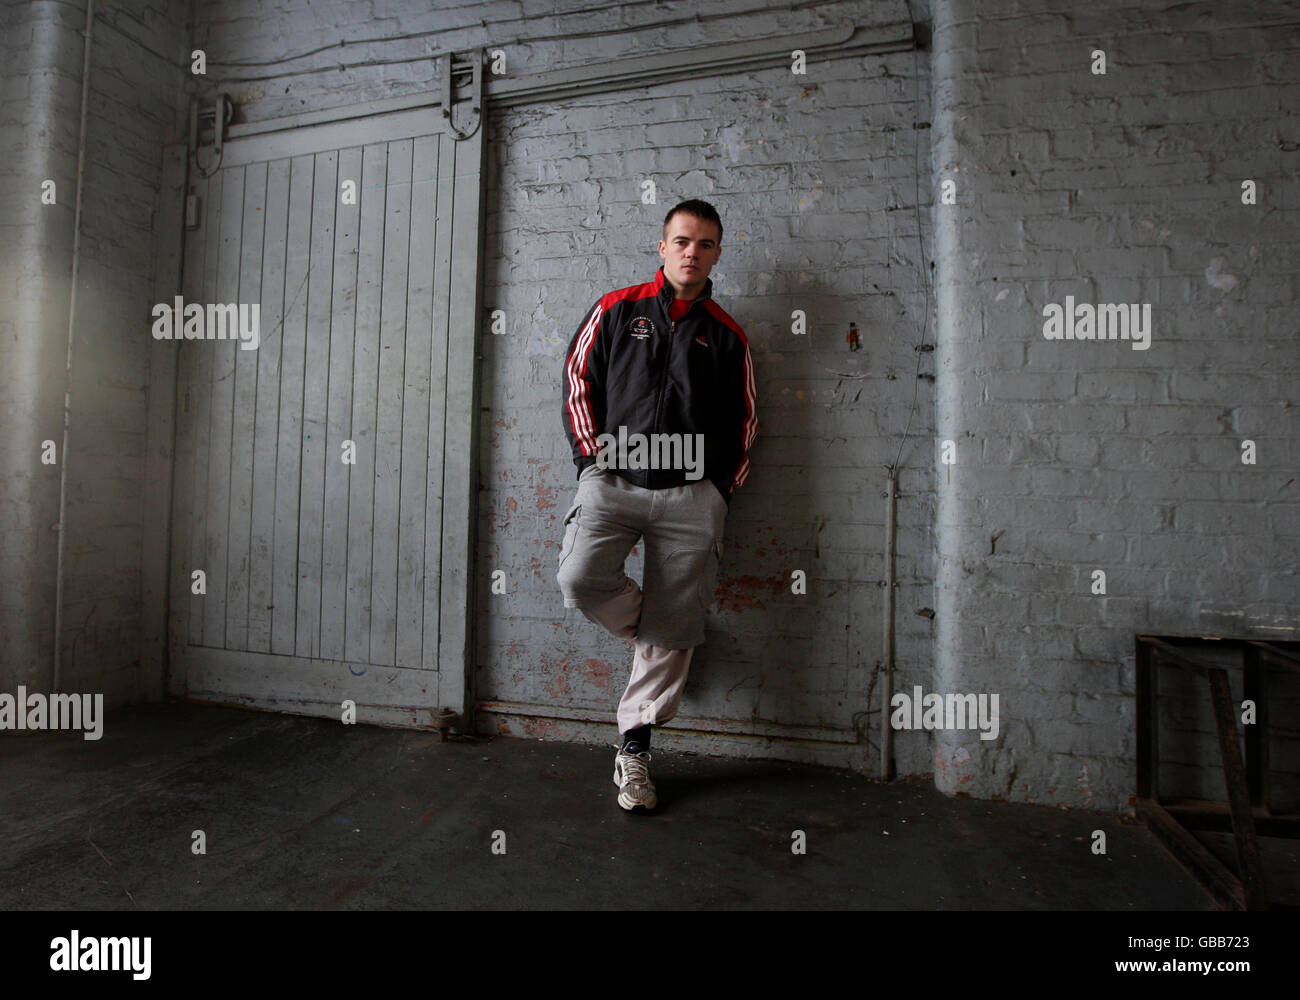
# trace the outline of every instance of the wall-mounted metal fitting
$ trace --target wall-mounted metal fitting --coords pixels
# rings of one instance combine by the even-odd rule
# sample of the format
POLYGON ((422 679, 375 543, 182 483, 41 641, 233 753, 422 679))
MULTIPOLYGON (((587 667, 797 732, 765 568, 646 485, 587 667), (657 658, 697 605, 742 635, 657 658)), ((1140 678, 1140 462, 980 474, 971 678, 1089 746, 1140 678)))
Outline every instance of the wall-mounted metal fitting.
POLYGON ((482 99, 482 77, 483 59, 481 50, 476 49, 463 56, 456 56, 451 53, 445 53, 439 58, 442 87, 441 112, 450 134, 458 141, 470 138, 477 130, 481 121, 482 99))
POLYGON ((223 92, 217 94, 211 105, 202 106, 197 97, 191 99, 190 113, 189 152, 201 177, 210 178, 221 166, 226 128, 233 120, 235 105, 228 95, 223 92), (205 166, 200 156, 200 146, 210 146, 212 150, 210 166, 205 166))
POLYGON ((443 708, 436 708, 431 713, 431 726, 439 731, 441 741, 446 741, 451 728, 459 724, 460 716, 449 709, 443 708))

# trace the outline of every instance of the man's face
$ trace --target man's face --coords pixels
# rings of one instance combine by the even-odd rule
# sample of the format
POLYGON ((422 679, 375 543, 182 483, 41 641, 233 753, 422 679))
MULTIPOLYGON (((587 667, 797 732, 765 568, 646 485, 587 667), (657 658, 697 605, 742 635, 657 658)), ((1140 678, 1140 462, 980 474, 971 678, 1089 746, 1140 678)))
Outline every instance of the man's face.
POLYGON ((703 289, 704 284, 720 255, 720 232, 717 224, 683 212, 677 212, 668 223, 666 238, 659 241, 658 250, 664 262, 665 278, 674 288, 679 298, 695 298, 703 289))

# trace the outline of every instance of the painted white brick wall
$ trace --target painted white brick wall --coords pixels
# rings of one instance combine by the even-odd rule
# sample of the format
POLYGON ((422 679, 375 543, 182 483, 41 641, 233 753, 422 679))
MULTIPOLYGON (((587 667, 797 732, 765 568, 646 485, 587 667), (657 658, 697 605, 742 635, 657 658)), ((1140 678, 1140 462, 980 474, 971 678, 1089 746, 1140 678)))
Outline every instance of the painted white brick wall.
POLYGON ((3 22, 3 113, 0 117, 0 139, 8 153, 0 163, 0 274, 0 425, 0 466, 4 471, 3 506, 0 510, 4 587, 0 587, 0 613, 7 640, 0 648, 0 690, 14 690, 18 684, 47 685, 52 664, 55 566, 57 543, 59 469, 40 464, 40 444, 50 438, 61 444, 63 386, 76 153, 75 122, 79 98, 80 46, 72 53, 79 13, 68 4, 6 4, 0 11, 3 22), (41 185, 47 178, 56 180, 58 203, 48 206, 40 204, 41 185))
MULTIPOLYGON (((936 685, 943 690, 1001 692, 1002 738, 992 745, 969 734, 944 734, 935 744, 936 782, 948 793, 1121 808, 1135 784, 1134 633, 1229 633, 1295 639, 1300 621, 1296 520, 1300 496, 1300 345, 1297 315, 1296 81, 1300 79, 1300 34, 1261 26, 1284 12, 1274 4, 1192 5, 1160 11, 1132 3, 1077 4, 936 2, 934 182, 956 181, 956 204, 935 206, 939 292, 938 437, 957 442, 957 465, 938 479, 936 685), (1128 343, 1057 342, 1043 338, 1043 306, 1068 296, 1088 303, 1150 302, 1154 328, 1150 350, 1134 351, 1128 343), (1242 465, 1239 446, 1247 438, 1258 446, 1257 465, 1242 465), (1240 204, 1240 183, 1258 184, 1258 206, 1240 204), (1094 568, 1107 572, 1106 596, 1089 592, 1094 568), (1089 71, 1094 47, 1106 51, 1106 75, 1089 71)), ((1207 694, 1167 670, 1162 777, 1168 793, 1224 798, 1207 694)), ((1279 678, 1271 697, 1279 796, 1295 802, 1300 759, 1296 685, 1279 678)))
POLYGON ((147 320, 154 290, 154 236, 162 145, 181 135, 185 9, 134 1, 98 5, 91 59, 77 320, 73 360, 69 452, 56 467, 40 465, 39 443, 52 438, 61 450, 85 19, 84 8, 62 2, 6 5, 3 143, 18 154, 0 164, 5 203, 0 225, 6 295, 0 311, 0 397, 4 399, 5 504, 0 513, 6 586, 0 612, 6 633, 0 688, 12 691, 20 682, 47 691, 52 678, 59 479, 63 461, 68 463, 61 685, 65 690, 103 692, 108 706, 138 700, 157 686, 157 679, 140 676, 140 574, 149 342, 147 320), (57 204, 40 204, 40 183, 48 177, 56 182, 57 204), (170 58, 171 63, 143 50, 140 43, 170 58))

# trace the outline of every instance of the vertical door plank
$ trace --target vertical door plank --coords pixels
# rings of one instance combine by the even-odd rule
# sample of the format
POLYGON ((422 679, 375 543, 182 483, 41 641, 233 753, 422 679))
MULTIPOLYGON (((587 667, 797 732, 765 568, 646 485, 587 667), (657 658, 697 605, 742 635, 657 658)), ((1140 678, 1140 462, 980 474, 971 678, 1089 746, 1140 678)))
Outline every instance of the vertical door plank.
POLYGON ((356 326, 353 367, 352 433, 357 445, 357 463, 350 469, 345 650, 347 660, 360 664, 369 663, 371 615, 372 538, 380 308, 387 170, 387 145, 380 143, 363 148, 358 259, 356 326))
MULTIPOLYGON (((205 565, 207 573, 207 593, 204 606, 205 645, 216 648, 226 648, 226 597, 228 582, 228 559, 232 432, 236 342, 224 339, 203 341, 200 348, 212 356, 211 413, 209 426, 208 487, 209 514, 206 526, 205 565)), ((224 304, 238 301, 245 167, 224 170, 223 192, 215 294, 207 303, 224 304)), ((207 336, 214 336, 213 322, 207 322, 207 336)))
POLYGON ((297 607, 297 654, 311 658, 320 657, 321 558, 325 471, 326 462, 337 459, 330 453, 334 444, 326 441, 326 413, 331 325, 332 285, 334 246, 334 215, 337 202, 337 153, 332 151, 315 155, 307 303, 307 324, 304 371, 301 480, 299 510, 298 596, 297 607))
POLYGON ((353 354, 355 342, 361 183, 361 148, 340 150, 337 185, 350 181, 355 189, 355 198, 350 204, 339 200, 336 213, 328 387, 326 439, 328 443, 324 492, 321 591, 321 656, 333 660, 347 659, 344 644, 347 586, 349 484, 354 466, 342 463, 342 442, 352 439, 355 449, 368 442, 356 442, 352 427, 353 354))
POLYGON ((298 557, 299 480, 302 438, 302 416, 307 307, 306 294, 309 272, 311 214, 314 174, 313 156, 294 157, 290 170, 288 232, 286 248, 283 341, 281 361, 276 471, 273 582, 272 652, 287 655, 301 653, 296 644, 298 557))
MULTIPOLYGON (((241 317, 236 315, 234 358, 230 501, 226 593, 226 647, 233 650, 248 650, 248 630, 251 520, 253 489, 253 443, 257 389, 259 340, 256 350, 246 350, 238 338, 242 333, 241 317)), ((245 189, 241 213, 242 223, 241 245, 237 292, 232 300, 242 307, 261 303, 261 267, 265 223, 267 169, 264 163, 245 166, 245 189)), ((251 326, 251 308, 248 317, 251 326)))
POLYGON ((407 329, 402 422, 401 499, 398 540, 396 659, 398 666, 421 667, 425 584, 430 574, 425 562, 427 496, 433 471, 428 464, 430 401, 430 365, 434 340, 432 325, 433 276, 437 214, 438 136, 425 136, 414 140, 411 195, 411 230, 407 298, 407 329))
POLYGON ((252 461, 253 490, 251 504, 248 650, 266 653, 271 651, 271 628, 274 609, 274 531, 281 354, 283 347, 283 320, 285 300, 285 264, 289 201, 289 160, 276 160, 268 165, 267 173, 261 285, 261 339, 257 354, 257 392, 252 461))
POLYGON ((404 373, 406 338, 407 275, 410 245, 410 216, 412 140, 389 143, 385 221, 375 453, 374 506, 372 554, 370 663, 395 665, 395 633, 401 462, 404 373))

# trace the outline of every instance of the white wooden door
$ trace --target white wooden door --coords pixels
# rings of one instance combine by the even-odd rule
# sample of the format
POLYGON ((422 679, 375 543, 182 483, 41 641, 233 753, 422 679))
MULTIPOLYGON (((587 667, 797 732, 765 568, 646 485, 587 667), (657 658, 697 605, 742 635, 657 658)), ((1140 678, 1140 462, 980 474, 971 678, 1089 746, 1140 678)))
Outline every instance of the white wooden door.
POLYGON ((261 304, 258 349, 242 349, 237 340, 189 340, 178 345, 177 432, 172 533, 169 689, 183 697, 338 718, 345 699, 356 703, 358 721, 424 726, 439 705, 463 713, 471 638, 470 544, 473 537, 475 364, 480 256, 482 127, 464 141, 447 134, 438 107, 424 107, 227 139, 217 170, 207 180, 191 167, 189 192, 199 198, 200 226, 185 234, 184 302, 261 304), (205 576, 206 593, 194 594, 196 570, 205 576))

